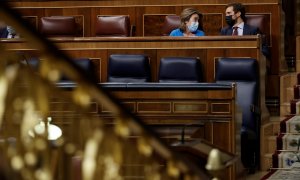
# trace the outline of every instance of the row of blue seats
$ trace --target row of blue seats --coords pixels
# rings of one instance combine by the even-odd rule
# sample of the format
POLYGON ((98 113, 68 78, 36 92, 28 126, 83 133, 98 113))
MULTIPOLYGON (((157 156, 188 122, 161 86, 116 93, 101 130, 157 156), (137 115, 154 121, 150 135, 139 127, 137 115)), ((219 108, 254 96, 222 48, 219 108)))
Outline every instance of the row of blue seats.
MULTIPOLYGON (((146 55, 135 55, 114 54, 109 57, 108 68, 108 82, 151 82, 151 69, 148 56, 146 55)), ((196 82, 201 82, 202 78, 202 69, 200 59, 196 57, 163 57, 160 62, 160 66, 158 74, 158 78, 159 82, 187 82, 191 83, 196 82)))
MULTIPOLYGON (((129 83, 132 82, 151 82, 151 71, 150 60, 148 56, 143 54, 112 54, 109 58, 108 65, 108 69, 107 82, 129 83)), ((166 57, 161 59, 160 63, 159 76, 159 82, 179 82, 194 83, 202 81, 202 68, 201 63, 199 58, 195 57, 166 57)), ((74 59, 74 63, 84 70, 89 77, 96 76, 95 72, 95 68, 92 62, 89 58, 82 58, 78 59, 74 59)), ((35 58, 31 58, 28 62, 32 67, 38 68, 39 59, 35 58)), ((67 81, 67 79, 64 75, 61 79, 61 81, 67 81)))
MULTIPOLYGON (((114 54, 109 57, 108 70, 108 83, 102 85, 107 88, 171 88, 175 87, 178 88, 187 87, 195 89, 207 86, 215 86, 222 87, 216 84, 223 83, 227 84, 235 82, 237 89, 236 101, 242 112, 242 126, 240 130, 241 142, 241 158, 245 167, 254 168, 259 165, 259 160, 260 150, 259 146, 260 136, 260 116, 259 112, 260 106, 259 71, 257 59, 247 58, 221 58, 216 62, 215 75, 215 84, 208 84, 201 82, 202 74, 201 64, 199 59, 195 57, 166 57, 161 59, 159 71, 159 82, 154 83, 150 83, 151 77, 151 71, 148 56, 139 54, 137 55, 114 54)), ((89 59, 85 58, 74 61, 75 63, 85 70, 88 73, 93 73, 93 67, 92 63, 89 59)), ((28 62, 32 65, 37 66, 38 60, 28 62)), ((66 83, 66 87, 70 85, 66 83)), ((76 86, 73 82, 73 87, 76 86)))

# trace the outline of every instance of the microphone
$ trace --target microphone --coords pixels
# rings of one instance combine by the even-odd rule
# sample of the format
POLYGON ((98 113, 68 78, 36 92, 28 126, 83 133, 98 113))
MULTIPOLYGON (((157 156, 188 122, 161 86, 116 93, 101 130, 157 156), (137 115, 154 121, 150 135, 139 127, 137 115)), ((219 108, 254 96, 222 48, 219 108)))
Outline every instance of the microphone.
POLYGON ((185 129, 186 125, 184 125, 181 132, 181 141, 180 139, 181 144, 184 144, 185 142, 185 129))
POLYGON ((189 126, 198 126, 196 127, 200 126, 204 126, 204 123, 198 123, 200 124, 196 123, 198 124, 192 123, 191 124, 187 124, 183 125, 181 133, 181 139, 180 140, 181 144, 184 144, 185 142, 185 128, 189 126))

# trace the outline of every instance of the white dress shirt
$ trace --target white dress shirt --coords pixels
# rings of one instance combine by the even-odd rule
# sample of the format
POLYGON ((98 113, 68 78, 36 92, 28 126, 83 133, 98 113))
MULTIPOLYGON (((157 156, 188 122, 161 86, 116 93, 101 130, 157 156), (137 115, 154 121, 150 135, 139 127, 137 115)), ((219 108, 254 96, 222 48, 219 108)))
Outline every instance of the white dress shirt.
MULTIPOLYGON (((242 23, 241 23, 237 25, 238 29, 237 28, 238 32, 238 35, 241 36, 243 35, 244 23, 243 21, 242 23)), ((235 25, 235 27, 236 27, 236 26, 235 25)))

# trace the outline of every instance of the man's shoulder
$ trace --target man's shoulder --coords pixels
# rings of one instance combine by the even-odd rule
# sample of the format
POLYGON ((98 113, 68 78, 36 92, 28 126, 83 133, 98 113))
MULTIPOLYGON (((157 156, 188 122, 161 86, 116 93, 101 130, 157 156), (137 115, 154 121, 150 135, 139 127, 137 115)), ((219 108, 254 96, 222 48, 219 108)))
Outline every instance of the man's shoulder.
POLYGON ((232 28, 230 26, 226 26, 222 28, 221 31, 221 35, 227 35, 227 31, 228 31, 232 28))
POLYGON ((8 33, 6 29, 7 28, 1 28, 0 31, 0 38, 6 38, 8 33))
POLYGON ((258 27, 250 25, 245 23, 244 25, 244 29, 248 30, 248 31, 252 33, 250 34, 257 34, 259 30, 258 31, 258 27))

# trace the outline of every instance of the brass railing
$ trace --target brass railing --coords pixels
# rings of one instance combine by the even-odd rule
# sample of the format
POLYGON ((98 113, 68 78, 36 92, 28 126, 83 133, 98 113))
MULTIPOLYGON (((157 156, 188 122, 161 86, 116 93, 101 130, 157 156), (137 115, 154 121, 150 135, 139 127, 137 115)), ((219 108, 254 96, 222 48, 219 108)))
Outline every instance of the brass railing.
POLYGON ((133 179, 137 178, 148 179, 207 179, 208 175, 196 165, 186 160, 172 150, 138 119, 129 113, 116 101, 90 79, 83 76, 84 72, 73 63, 70 58, 57 49, 48 39, 44 38, 33 28, 22 20, 21 16, 4 3, 1 3, 0 12, 1 19, 15 28, 30 45, 39 49, 39 55, 42 59, 38 72, 31 70, 20 54, 6 50, 4 46, 0 45, 0 125, 1 129, 0 134, 1 138, 0 145, 0 175, 7 179, 86 179, 133 179), (105 108, 115 115, 112 125, 106 125, 101 118, 93 110, 95 103, 104 106, 99 108, 105 108), (56 83, 63 74, 76 83, 76 89, 67 92, 57 88, 56 83), (68 124, 63 122, 68 117, 68 124))

